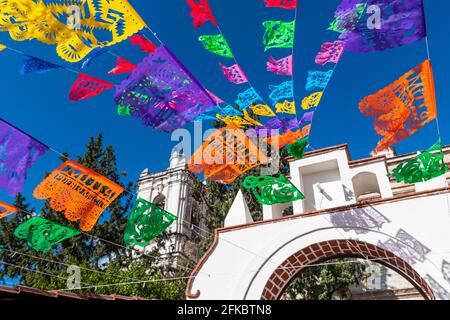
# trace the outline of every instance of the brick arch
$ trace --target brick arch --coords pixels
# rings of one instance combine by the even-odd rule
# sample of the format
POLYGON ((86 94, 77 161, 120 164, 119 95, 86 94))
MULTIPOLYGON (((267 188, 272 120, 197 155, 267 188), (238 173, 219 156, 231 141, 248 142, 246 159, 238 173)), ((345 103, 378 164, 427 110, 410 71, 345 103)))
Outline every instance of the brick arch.
POLYGON ((291 282, 300 273, 309 265, 319 263, 323 261, 335 258, 345 257, 379 259, 378 263, 382 264, 394 270, 403 276, 428 300, 435 300, 434 293, 426 282, 409 264, 392 253, 374 245, 356 240, 331 240, 312 245, 299 251, 284 261, 273 273, 266 284, 261 297, 262 300, 278 300, 291 282))

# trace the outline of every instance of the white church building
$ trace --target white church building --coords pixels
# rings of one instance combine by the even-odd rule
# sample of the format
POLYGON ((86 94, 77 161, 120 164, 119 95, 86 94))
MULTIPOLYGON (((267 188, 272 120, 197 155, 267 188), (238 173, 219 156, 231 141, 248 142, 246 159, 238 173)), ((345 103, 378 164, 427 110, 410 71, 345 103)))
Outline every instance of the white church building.
MULTIPOLYGON (((151 173, 147 168, 142 172, 137 183, 138 188, 137 197, 155 204, 174 215, 177 216, 177 221, 174 222, 167 231, 168 237, 163 254, 170 255, 174 258, 174 265, 176 266, 187 260, 193 261, 197 261, 197 246, 191 241, 192 233, 191 225, 192 213, 192 197, 190 196, 195 176, 188 170, 185 156, 175 151, 171 155, 169 168, 163 172, 151 173)), ((145 251, 152 250, 151 244, 145 251)))
MULTIPOLYGON (((335 258, 351 258, 364 260, 379 264, 404 278, 403 282, 423 299, 450 299, 450 223, 449 174, 428 182, 411 185, 397 182, 388 176, 398 164, 415 156, 415 153, 399 156, 393 151, 358 160, 351 159, 347 144, 309 152, 300 160, 289 159, 291 182, 304 194, 306 199, 282 205, 263 206, 263 221, 253 221, 242 193, 238 194, 227 216, 224 227, 215 231, 215 240, 204 256, 198 261, 186 288, 186 298, 191 299, 234 299, 238 300, 281 299, 286 289, 295 277, 306 267, 335 258), (294 215, 283 215, 287 207, 292 207, 294 215)), ((160 193, 167 197, 172 192, 181 196, 180 203, 166 204, 185 216, 189 201, 180 181, 188 180, 189 174, 175 166, 173 173, 163 179, 144 173, 140 181, 142 188, 140 193, 153 201, 160 193)), ((374 289, 387 289, 386 283, 372 277, 371 284, 374 289)), ((446 164, 450 164, 450 145, 444 148, 446 164)), ((183 225, 176 225, 176 230, 183 231, 183 225)))

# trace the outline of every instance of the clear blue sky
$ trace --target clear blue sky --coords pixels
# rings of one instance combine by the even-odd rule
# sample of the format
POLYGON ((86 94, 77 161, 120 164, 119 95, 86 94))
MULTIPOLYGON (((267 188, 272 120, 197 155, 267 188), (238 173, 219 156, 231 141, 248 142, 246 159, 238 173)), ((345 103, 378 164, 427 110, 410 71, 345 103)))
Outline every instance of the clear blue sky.
MULTIPOLYGON (((2 100, 0 116, 59 151, 68 151, 72 157, 81 153, 89 137, 102 132, 107 144, 112 144, 117 152, 119 168, 128 172, 128 179, 136 180, 142 170, 158 171, 167 168, 169 154, 175 143, 170 141, 170 134, 156 132, 141 125, 137 119, 118 117, 112 96, 114 91, 110 90, 97 97, 75 103, 68 101, 68 94, 76 75, 63 71, 23 76, 19 74, 22 57, 7 51, 0 53, 1 70, 0 89, 2 100)), ((368 54, 346 53, 338 67, 316 116, 311 138, 312 147, 319 148, 348 142, 353 159, 366 157, 376 144, 378 139, 373 129, 373 119, 366 118, 357 110, 358 103, 363 97, 380 89, 426 59, 425 41, 393 50, 368 54)), ((197 77, 203 85, 228 101, 232 101, 242 87, 229 84, 221 73, 218 63, 225 60, 204 50, 197 39, 200 34, 215 34, 217 29, 208 24, 197 30, 193 28, 188 6, 184 0, 129 0, 147 23, 197 77)), ((218 21, 239 62, 259 92, 267 99, 269 84, 278 84, 283 81, 281 77, 265 72, 265 63, 270 53, 279 58, 289 52, 274 49, 264 53, 262 42, 264 20, 292 20, 293 11, 264 7, 264 0, 209 0, 218 21)), ((339 0, 299 0, 299 9, 295 55, 295 82, 297 101, 305 96, 304 88, 308 70, 327 70, 333 66, 321 67, 313 62, 322 42, 335 40, 338 34, 326 30, 339 0)), ((438 105, 444 143, 448 143, 450 138, 448 134, 450 118, 448 110, 450 65, 447 58, 450 51, 450 23, 448 17, 450 2, 425 0, 428 32, 435 75, 438 105)), ((33 41, 13 42, 7 33, 1 32, 0 42, 34 55, 57 63, 64 64, 56 55, 54 47, 33 41)), ((31 200, 34 187, 39 183, 46 171, 52 171, 59 163, 57 155, 49 151, 30 171, 24 190, 25 196, 31 200)), ((434 122, 397 146, 398 152, 404 153, 426 148, 434 143, 437 136, 434 122)), ((124 77, 107 75, 107 71, 115 65, 115 58, 107 54, 98 58, 84 73, 118 84, 124 77)), ((111 48, 114 53, 136 63, 144 57, 143 52, 125 42, 111 48)), ((10 201, 5 192, 0 192, 0 200, 10 201)))

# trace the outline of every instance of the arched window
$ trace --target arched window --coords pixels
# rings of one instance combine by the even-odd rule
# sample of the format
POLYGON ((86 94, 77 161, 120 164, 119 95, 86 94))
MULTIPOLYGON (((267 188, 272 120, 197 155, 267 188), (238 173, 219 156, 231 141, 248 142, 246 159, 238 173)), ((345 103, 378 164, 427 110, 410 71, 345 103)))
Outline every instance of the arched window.
POLYGON ((381 197, 381 193, 377 177, 374 173, 366 172, 362 172, 353 177, 352 181, 356 199, 358 201, 373 199, 381 197))
POLYGON ((165 208, 166 201, 166 197, 164 195, 160 194, 158 194, 153 201, 153 205, 154 204, 160 208, 164 210, 165 208))

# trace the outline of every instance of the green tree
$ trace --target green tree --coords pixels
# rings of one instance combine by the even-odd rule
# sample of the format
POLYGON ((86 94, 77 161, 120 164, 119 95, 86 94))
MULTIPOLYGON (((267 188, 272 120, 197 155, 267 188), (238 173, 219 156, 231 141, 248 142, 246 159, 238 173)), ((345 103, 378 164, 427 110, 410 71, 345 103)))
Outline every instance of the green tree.
MULTIPOLYGON (((16 197, 14 205, 21 210, 12 218, 0 220, 0 242, 3 246, 0 255, 3 265, 0 264, 0 279, 15 278, 24 285, 47 290, 67 288, 67 267, 73 265, 81 267, 81 289, 76 291, 82 293, 88 292, 108 294, 119 294, 156 299, 183 299, 189 269, 193 265, 187 262, 183 271, 177 271, 163 266, 158 250, 164 245, 167 235, 164 234, 156 239, 153 251, 144 255, 125 249, 123 241, 123 236, 128 214, 133 205, 135 186, 132 182, 124 183, 118 170, 115 153, 112 146, 104 146, 103 137, 100 135, 89 140, 84 155, 76 158, 78 162, 94 170, 122 186, 127 190, 115 202, 111 204, 92 232, 64 241, 52 251, 44 254, 31 250, 25 241, 15 238, 13 234, 16 227, 28 219, 35 210, 27 202, 24 196, 20 194, 16 197), (181 278, 175 281, 166 281, 167 278, 181 278)), ((260 220, 262 216, 261 207, 250 192, 241 188, 242 183, 248 175, 259 175, 259 167, 246 173, 229 186, 210 181, 204 183, 195 178, 192 196, 194 201, 193 218, 196 223, 209 232, 194 228, 200 248, 199 256, 203 254, 213 241, 212 230, 221 227, 238 191, 242 190, 247 201, 254 220, 260 220)), ((289 298, 318 299, 330 299, 333 293, 359 281, 364 276, 360 266, 353 264, 338 265, 309 268, 296 279, 286 292, 289 298)), ((67 221, 63 214, 53 211, 47 200, 39 212, 45 218, 78 230, 78 224, 67 221)), ((281 172, 287 173, 288 164, 285 159, 285 150, 281 155, 281 172)), ((61 157, 61 161, 65 161, 70 156, 65 152, 61 157)))
MULTIPOLYGON (((184 281, 161 281, 166 278, 178 277, 182 278, 186 276, 186 272, 178 272, 164 265, 171 265, 170 258, 163 265, 159 251, 164 244, 166 234, 157 238, 153 250, 144 255, 126 248, 123 241, 123 237, 128 215, 134 203, 135 186, 132 182, 124 183, 118 171, 115 153, 112 146, 104 146, 102 134, 88 141, 85 154, 76 158, 77 162, 97 172, 124 187, 126 191, 109 206, 92 231, 64 241, 48 253, 37 252, 30 249, 25 241, 15 238, 13 234, 18 225, 30 218, 34 210, 20 193, 13 204, 21 210, 12 218, 0 220, 0 242, 3 246, 0 252, 3 266, 0 262, 0 280, 12 278, 24 285, 45 290, 65 289, 68 276, 67 269, 69 265, 80 266, 82 287, 88 287, 79 291, 114 294, 135 295, 155 299, 181 299, 184 294, 184 281)), ((39 213, 42 217, 60 224, 79 230, 78 223, 68 221, 63 214, 50 209, 49 201, 45 201, 39 213)), ((60 156, 61 162, 69 159, 69 154, 65 153, 60 156)))
MULTIPOLYGON (((2 263, 6 263, 20 266, 24 268, 32 267, 32 265, 26 257, 21 255, 15 255, 10 250, 18 248, 30 254, 32 250, 29 250, 23 246, 23 241, 15 237, 14 234, 15 229, 18 225, 31 218, 31 214, 34 210, 26 200, 20 192, 16 197, 13 205, 20 210, 10 219, 6 218, 0 220, 0 247, 1 245, 0 255, 2 263)), ((26 269, 12 268, 5 264, 0 268, 0 278, 3 282, 8 278, 24 277, 26 274, 26 269)))
POLYGON ((341 298, 349 298, 348 291, 350 286, 358 284, 366 277, 365 271, 366 269, 364 263, 355 263, 353 259, 337 259, 326 262, 328 263, 321 266, 315 266, 307 268, 297 277, 294 280, 287 289, 285 293, 285 298, 292 300, 331 300, 335 295, 341 298))

